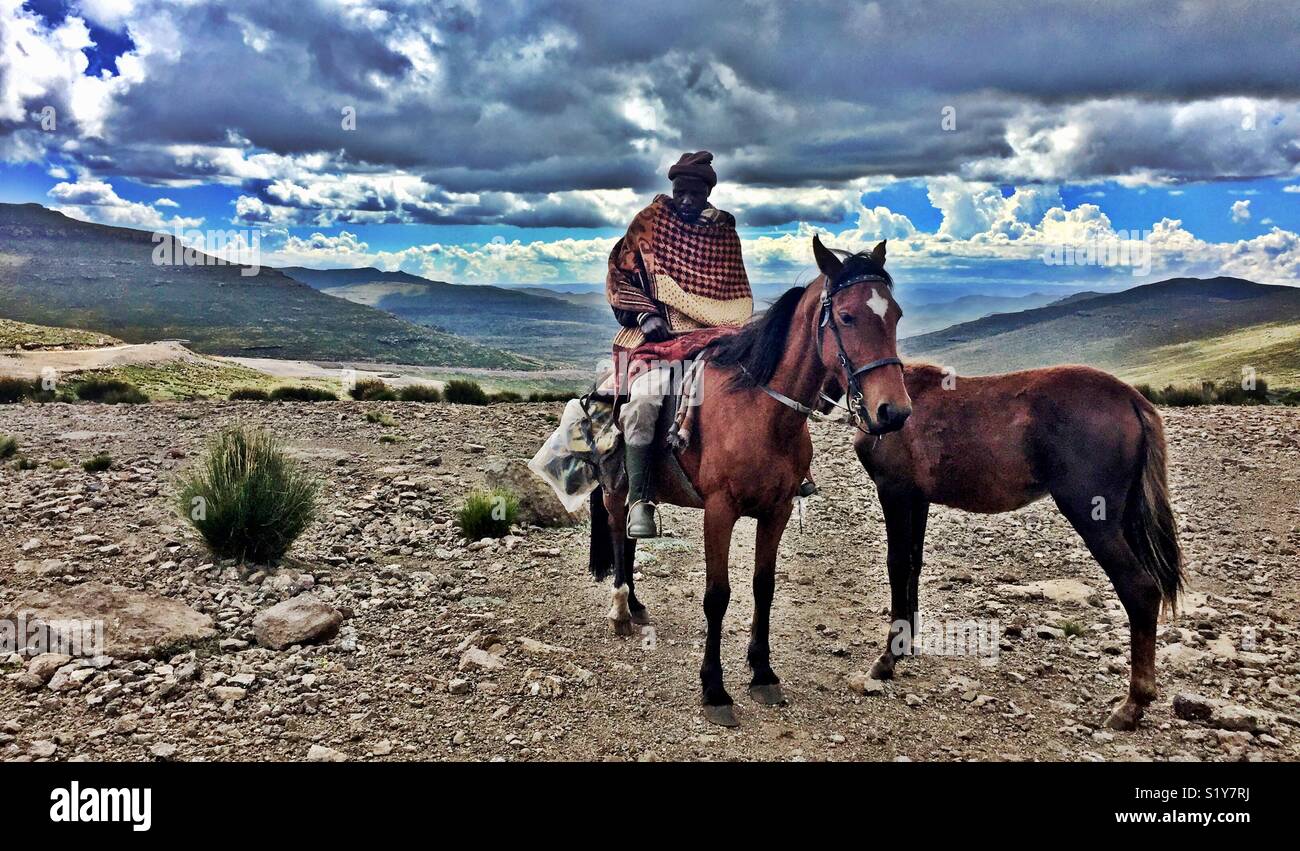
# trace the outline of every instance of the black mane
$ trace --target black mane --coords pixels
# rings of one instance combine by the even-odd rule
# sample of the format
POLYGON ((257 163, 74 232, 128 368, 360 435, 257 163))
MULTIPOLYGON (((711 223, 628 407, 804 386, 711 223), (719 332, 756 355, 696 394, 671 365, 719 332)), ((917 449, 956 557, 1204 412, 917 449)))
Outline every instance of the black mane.
POLYGON ((732 384, 738 386, 752 386, 770 381, 783 354, 794 314, 806 290, 805 286, 795 286, 783 294, 762 314, 753 318, 738 332, 720 339, 708 348, 707 356, 710 364, 727 367, 744 367, 731 378, 732 384))
MULTIPOLYGON (((784 352, 794 313, 807 288, 803 286, 795 286, 784 293, 763 313, 755 316, 737 333, 722 338, 707 347, 706 354, 711 364, 726 367, 742 367, 729 379, 732 386, 749 387, 770 382, 784 352)), ((841 251, 834 251, 843 261, 842 269, 830 283, 832 287, 861 276, 879 276, 892 291, 893 280, 882 264, 876 262, 868 251, 851 254, 841 251)))

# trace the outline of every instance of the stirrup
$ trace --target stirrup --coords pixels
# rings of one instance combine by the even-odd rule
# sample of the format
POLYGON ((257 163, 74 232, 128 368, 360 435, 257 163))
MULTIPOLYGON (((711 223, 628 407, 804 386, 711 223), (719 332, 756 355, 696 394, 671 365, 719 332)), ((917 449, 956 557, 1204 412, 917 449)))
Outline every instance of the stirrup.
POLYGON ((638 500, 629 505, 626 532, 627 537, 633 539, 654 538, 659 536, 655 520, 655 503, 648 500, 638 500))

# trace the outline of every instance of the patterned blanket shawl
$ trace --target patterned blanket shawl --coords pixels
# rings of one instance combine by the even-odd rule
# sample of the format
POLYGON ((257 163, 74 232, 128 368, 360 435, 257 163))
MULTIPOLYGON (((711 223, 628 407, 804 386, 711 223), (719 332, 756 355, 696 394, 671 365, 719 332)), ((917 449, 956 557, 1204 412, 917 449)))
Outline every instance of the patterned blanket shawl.
MULTIPOLYGON (((672 331, 742 325, 753 312, 753 300, 733 216, 710 206, 696 223, 682 222, 673 210, 668 196, 660 195, 635 217, 625 236, 615 246, 610 257, 607 278, 607 296, 613 308, 634 313, 662 313, 672 331)), ((632 350, 645 341, 638 328, 624 328, 614 340, 615 349, 632 350)))

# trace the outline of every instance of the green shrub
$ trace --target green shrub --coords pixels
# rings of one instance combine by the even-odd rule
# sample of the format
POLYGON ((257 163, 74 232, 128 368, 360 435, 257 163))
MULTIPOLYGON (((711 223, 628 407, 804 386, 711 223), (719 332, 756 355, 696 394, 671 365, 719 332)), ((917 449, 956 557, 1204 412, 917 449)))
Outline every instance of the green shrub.
POLYGON ((59 459, 49 461, 48 466, 53 470, 62 470, 68 468, 69 465, 67 461, 59 459))
POLYGON ((518 498, 511 492, 500 488, 487 491, 475 491, 468 496, 457 515, 462 536, 472 541, 487 537, 497 538, 507 535, 518 514, 518 498))
POLYGON ((96 402, 107 404, 140 404, 149 402, 149 398, 134 385, 123 380, 89 377, 74 384, 74 392, 77 398, 83 401, 96 402))
POLYGON ((16 403, 32 396, 33 384, 39 389, 39 382, 3 375, 0 379, 0 404, 16 403))
POLYGON ((264 431, 233 426, 220 432, 210 443, 200 464, 183 478, 177 506, 184 517, 200 532, 211 552, 220 557, 266 564, 278 561, 316 516, 319 481, 285 454, 278 440, 264 431))
POLYGON ((386 433, 379 437, 379 443, 394 444, 400 442, 400 438, 395 435, 386 433))
POLYGON ((66 390, 59 391, 44 389, 42 379, 22 379, 10 376, 2 376, 0 380, 0 404, 15 403, 25 400, 36 402, 75 401, 75 396, 66 390))
POLYGON ((566 402, 578 394, 563 392, 535 392, 528 395, 526 401, 533 403, 566 402))
POLYGON ((1257 379, 1252 389, 1244 389, 1240 383, 1226 382, 1217 386, 1213 393, 1215 404, 1268 404, 1268 385, 1264 379, 1257 379))
POLYGON ((386 413, 381 411, 367 411, 365 417, 367 421, 373 424, 379 424, 389 428, 397 425, 397 421, 393 417, 386 413))
POLYGON ((259 388, 238 388, 230 393, 228 397, 230 401, 265 401, 271 398, 268 392, 259 388))
MULTIPOLYGON (((1212 404, 1234 405, 1269 404, 1270 400, 1267 381, 1258 378, 1254 388, 1248 390, 1242 387, 1240 383, 1229 381, 1216 384, 1206 382, 1200 385, 1175 386, 1170 384, 1162 390, 1155 390, 1147 384, 1134 385, 1135 389, 1153 403, 1171 406, 1194 406, 1212 404)), ((1285 404, 1285 395, 1279 400, 1285 404)))
POLYGON ((1158 393, 1161 404, 1180 407, 1206 405, 1210 400, 1202 387, 1177 387, 1170 385, 1158 393))
POLYGON ((1063 620, 1057 625, 1067 637, 1075 637, 1084 635, 1086 631, 1082 624, 1068 620, 1063 620))
POLYGON ((443 395, 447 402, 458 404, 485 405, 489 403, 489 396, 477 382, 466 380, 453 380, 446 383, 443 395))
POLYGON ((114 462, 111 456, 106 453, 100 452, 91 458, 82 462, 83 469, 87 472, 102 472, 108 470, 113 466, 114 462))
POLYGON ((14 456, 17 452, 19 445, 17 441, 14 437, 5 435, 0 435, 0 459, 6 459, 14 456))
POLYGON ((512 402, 521 402, 523 397, 518 393, 513 391, 499 391, 491 394, 488 398, 491 403, 512 402))
POLYGON ((425 384, 413 384, 401 387, 398 393, 398 397, 401 401, 434 403, 443 401, 443 395, 436 386, 425 384))
POLYGON ((386 383, 378 379, 362 379, 354 383, 349 392, 350 398, 360 401, 395 401, 398 397, 386 383))
POLYGON ((23 455, 18 455, 15 460, 13 465, 16 470, 29 470, 37 468, 40 464, 36 461, 23 455))
POLYGON ((311 402, 338 401, 337 395, 333 392, 310 386, 283 386, 274 389, 270 394, 270 399, 278 401, 296 401, 311 402))

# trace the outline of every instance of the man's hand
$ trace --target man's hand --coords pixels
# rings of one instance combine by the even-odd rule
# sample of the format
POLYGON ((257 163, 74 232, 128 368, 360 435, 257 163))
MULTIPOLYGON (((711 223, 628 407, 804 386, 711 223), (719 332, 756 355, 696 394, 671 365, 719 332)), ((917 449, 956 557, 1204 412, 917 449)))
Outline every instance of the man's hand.
POLYGON ((653 342, 661 342, 667 339, 671 336, 668 326, 664 318, 658 315, 653 315, 648 317, 640 324, 640 328, 648 341, 653 342))

